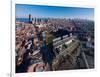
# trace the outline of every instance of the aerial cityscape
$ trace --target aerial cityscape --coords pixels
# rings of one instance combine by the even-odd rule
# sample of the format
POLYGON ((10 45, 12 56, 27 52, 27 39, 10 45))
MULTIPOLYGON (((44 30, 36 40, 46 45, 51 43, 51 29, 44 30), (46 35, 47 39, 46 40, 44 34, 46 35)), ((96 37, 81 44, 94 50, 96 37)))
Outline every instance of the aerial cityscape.
POLYGON ((55 6, 37 5, 17 4, 16 4, 15 13, 15 38, 15 72, 18 73, 38 72, 53 71, 57 71, 83 69, 92 69, 95 67, 94 60, 95 57, 94 52, 95 54, 94 47, 95 43, 94 42, 95 37, 94 36, 94 8, 90 8, 74 7, 55 6))

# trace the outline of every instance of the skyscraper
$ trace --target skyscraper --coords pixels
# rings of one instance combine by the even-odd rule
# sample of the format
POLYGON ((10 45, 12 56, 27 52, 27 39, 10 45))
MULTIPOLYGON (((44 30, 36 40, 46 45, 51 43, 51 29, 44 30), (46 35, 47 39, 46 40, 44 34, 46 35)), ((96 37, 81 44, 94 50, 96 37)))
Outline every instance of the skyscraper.
POLYGON ((29 23, 31 23, 31 14, 29 14, 29 23))

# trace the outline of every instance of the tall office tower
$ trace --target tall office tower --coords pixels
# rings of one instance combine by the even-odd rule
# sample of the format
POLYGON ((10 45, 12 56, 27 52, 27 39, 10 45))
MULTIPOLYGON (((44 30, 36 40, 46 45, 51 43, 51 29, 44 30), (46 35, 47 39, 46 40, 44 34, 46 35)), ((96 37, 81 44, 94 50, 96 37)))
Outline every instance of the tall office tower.
POLYGON ((32 18, 32 24, 35 24, 35 18, 32 18))
POLYGON ((33 18, 32 21, 33 26, 36 27, 36 18, 33 18))
POLYGON ((32 24, 36 25, 36 18, 33 18, 32 23, 32 24))
POLYGON ((38 19, 36 17, 36 26, 38 23, 38 19))
POLYGON ((31 23, 31 14, 29 14, 29 23, 31 23))

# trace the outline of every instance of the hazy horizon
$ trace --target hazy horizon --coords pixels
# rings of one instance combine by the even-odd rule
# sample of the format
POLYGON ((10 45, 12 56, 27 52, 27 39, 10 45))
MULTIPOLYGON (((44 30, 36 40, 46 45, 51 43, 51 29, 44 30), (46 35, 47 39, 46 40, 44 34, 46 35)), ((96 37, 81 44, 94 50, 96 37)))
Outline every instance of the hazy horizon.
POLYGON ((33 19, 34 18, 36 17, 37 18, 59 18, 64 19, 62 18, 71 19, 83 19, 90 20, 94 20, 94 8, 89 8, 75 7, 68 7, 56 6, 52 6, 38 5, 34 5, 20 4, 16 4, 16 18, 28 18, 29 14, 31 14, 33 19))

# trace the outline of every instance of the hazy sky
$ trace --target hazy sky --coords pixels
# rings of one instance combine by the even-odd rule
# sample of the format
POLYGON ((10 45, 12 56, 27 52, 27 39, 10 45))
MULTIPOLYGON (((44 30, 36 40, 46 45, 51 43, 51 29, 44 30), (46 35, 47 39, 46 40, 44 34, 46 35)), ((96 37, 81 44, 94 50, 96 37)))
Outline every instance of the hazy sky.
POLYGON ((83 8, 79 7, 81 8, 77 7, 65 7, 51 6, 37 5, 32 5, 20 4, 16 4, 16 17, 28 17, 29 13, 30 15, 31 13, 32 17, 42 17, 49 18, 47 17, 53 18, 51 17, 56 18, 76 18, 87 19, 94 20, 94 8, 83 8))

